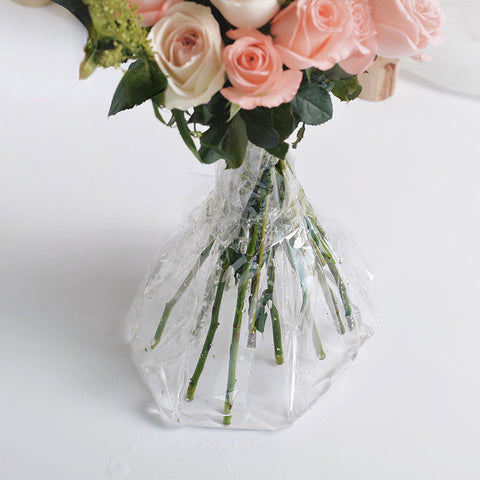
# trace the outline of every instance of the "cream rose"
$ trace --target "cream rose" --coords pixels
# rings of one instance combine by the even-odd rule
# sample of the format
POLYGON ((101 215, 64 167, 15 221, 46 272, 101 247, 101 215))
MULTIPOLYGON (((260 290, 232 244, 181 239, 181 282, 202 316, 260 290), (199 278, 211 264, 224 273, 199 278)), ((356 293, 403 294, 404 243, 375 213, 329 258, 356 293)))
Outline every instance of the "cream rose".
POLYGON ((185 110, 208 102, 214 94, 222 88, 225 80, 225 69, 223 63, 223 45, 219 26, 212 14, 210 8, 193 2, 183 2, 169 8, 165 14, 153 27, 149 34, 155 57, 160 69, 167 76, 168 85, 164 95, 164 103, 165 108, 185 110))
POLYGON ((228 22, 237 27, 254 28, 258 28, 264 25, 279 11, 280 7, 278 0, 211 0, 211 2, 221 13, 228 22))
POLYGON ((371 0, 372 12, 378 34, 379 47, 378 51, 379 55, 392 58, 399 57, 417 55, 430 44, 438 45, 443 38, 444 15, 437 0, 371 0))

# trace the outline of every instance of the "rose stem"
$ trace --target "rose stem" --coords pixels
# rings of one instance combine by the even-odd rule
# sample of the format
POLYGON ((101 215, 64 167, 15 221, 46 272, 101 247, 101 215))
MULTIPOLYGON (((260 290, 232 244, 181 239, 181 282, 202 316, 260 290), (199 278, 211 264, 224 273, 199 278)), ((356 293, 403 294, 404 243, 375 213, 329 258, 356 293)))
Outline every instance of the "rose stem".
POLYGON ((268 289, 270 290, 271 302, 272 302, 270 310, 272 325, 274 346, 275 358, 276 363, 279 365, 283 364, 284 361, 283 352, 281 331, 281 327, 278 310, 275 305, 273 297, 274 293, 275 271, 274 256, 274 249, 272 255, 270 255, 268 269, 268 289))
POLYGON ((312 319, 313 327, 313 331, 315 343, 316 351, 317 349, 317 354, 320 360, 324 360, 326 357, 325 351, 324 351, 323 347, 317 327, 314 319, 312 319))
POLYGON ((175 294, 170 301, 167 302, 164 308, 161 319, 156 331, 153 339, 150 345, 150 349, 154 349, 159 343, 168 319, 173 308, 185 292, 193 279, 196 275, 210 253, 215 240, 211 240, 207 247, 203 250, 194 265, 192 269, 184 280, 175 294))
POLYGON ((311 225, 307 218, 305 217, 306 224, 311 236, 312 242, 311 242, 317 258, 320 263, 320 265, 317 271, 319 276, 319 280, 326 296, 329 295, 332 302, 329 306, 332 314, 336 319, 338 323, 341 335, 345 334, 345 328, 343 324, 342 320, 333 291, 328 285, 323 269, 323 267, 327 266, 327 263, 322 254, 319 247, 319 240, 316 234, 311 227, 311 225))
POLYGON ((307 220, 314 242, 320 247, 322 247, 323 252, 322 254, 335 281, 338 286, 348 325, 351 331, 354 327, 352 319, 352 311, 349 299, 344 282, 339 272, 334 258, 329 248, 325 237, 325 233, 318 224, 315 218, 311 217, 307 220), (316 229, 319 235, 314 235, 316 229))
POLYGON ((328 285, 327 280, 324 273, 323 268, 326 264, 317 246, 314 243, 314 248, 318 261, 319 259, 320 265, 317 269, 317 272, 322 289, 323 289, 330 312, 336 320, 338 324, 341 335, 345 334, 345 328, 339 311, 337 305, 333 291, 328 285), (329 298, 331 301, 329 304, 329 298))
POLYGON ((190 380, 186 396, 186 401, 192 401, 194 396, 198 381, 203 370, 209 352, 211 348, 216 331, 219 325, 218 319, 226 282, 227 273, 231 260, 230 249, 224 257, 222 264, 220 278, 217 286, 214 303, 212 309, 211 321, 200 356, 193 374, 190 380))
POLYGON ((216 269, 212 273, 207 281, 207 283, 204 294, 201 310, 197 318, 197 321, 192 334, 196 335, 200 332, 201 326, 206 314, 212 304, 214 300, 216 290, 217 282, 218 284, 217 278, 221 272, 216 269))
MULTIPOLYGON (((286 251, 288 259, 294 271, 298 276, 300 287, 302 291, 302 305, 301 310, 302 312, 306 309, 309 302, 309 295, 304 286, 303 275, 304 277, 304 272, 300 272, 296 266, 295 261, 292 254, 292 248, 288 240, 286 240, 287 247, 286 251)), ((314 318, 312 318, 313 330, 313 337, 314 343, 319 359, 322 360, 326 358, 326 356, 314 318)))
POLYGON ((267 192, 263 209, 263 219, 260 231, 260 245, 258 255, 258 265, 255 276, 252 282, 252 300, 250 304, 249 314, 250 318, 250 326, 248 340, 248 347, 254 348, 256 345, 256 322, 258 307, 258 297, 260 278, 262 267, 265 248, 266 230, 268 221, 268 217, 271 194, 273 187, 271 172, 266 177, 266 183, 265 187, 267 192))
MULTIPOLYGON (((309 299, 308 293, 305 289, 302 274, 296 266, 292 255, 290 242, 287 241, 287 256, 292 267, 299 277, 299 281, 302 292, 302 305, 301 310, 303 311, 307 306, 309 299)), ((312 317, 313 340, 319 359, 324 360, 326 356, 314 318, 312 317)), ((284 179, 287 168, 287 166, 293 176, 296 176, 290 164, 282 160, 279 162, 280 168, 280 172, 284 179)), ((303 189, 301 187, 300 193, 309 206, 309 204, 303 189)), ((292 208, 296 216, 299 216, 294 207, 292 208)))
MULTIPOLYGON (((243 311, 250 273, 250 270, 253 259, 258 238, 259 224, 257 220, 250 228, 250 237, 246 253, 247 261, 243 266, 241 276, 238 285, 238 291, 235 315, 234 319, 230 352, 229 366, 226 395, 225 397, 223 425, 230 425, 231 421, 231 411, 233 404, 233 392, 236 380, 236 367, 242 319, 243 311)), ((268 168, 264 173, 263 177, 270 174, 268 168)))
POLYGON ((230 355, 227 388, 224 407, 224 413, 223 424, 228 426, 231 422, 231 417, 230 413, 233 405, 233 392, 236 380, 236 366, 243 311, 247 287, 248 286, 249 274, 258 235, 258 222, 251 227, 250 234, 250 239, 247 251, 247 261, 244 265, 238 287, 238 293, 234 321, 233 325, 232 340, 230 348, 230 355))
MULTIPOLYGON (((257 283, 258 285, 259 279, 256 274, 252 279, 251 284, 251 291, 249 299, 249 317, 252 318, 253 310, 258 310, 257 304, 254 308, 253 304, 255 292, 258 288, 257 283)), ((256 348, 256 329, 254 329, 252 333, 249 332, 247 344, 248 348, 256 348)), ((256 325, 256 320, 254 320, 254 321, 256 325)), ((258 325, 255 326, 258 327, 258 325)))
MULTIPOLYGON (((226 256, 222 266, 219 283, 217 287, 214 304, 212 308, 212 315, 210 324, 206 339, 196 367, 189 384, 187 391, 186 400, 189 401, 193 400, 196 387, 200 376, 202 372, 215 334, 219 324, 218 319, 220 308, 225 286, 225 280, 226 272, 231 264, 231 255, 235 247, 233 243, 227 250, 226 256)), ((257 184, 251 197, 248 202, 248 206, 244 213, 244 215, 249 212, 249 207, 254 201, 258 195, 256 192, 261 185, 266 172, 263 172, 261 179, 257 184)), ((256 248, 256 242, 253 247, 256 248)), ((247 270, 249 273, 250 267, 247 270)))
MULTIPOLYGON (((301 312, 307 307, 309 300, 309 296, 304 286, 303 278, 304 272, 300 272, 295 263, 291 250, 292 248, 287 239, 287 257, 294 271, 298 276, 299 281, 302 292, 302 303, 301 312)), ((314 343, 319 359, 322 360, 326 358, 326 356, 314 318, 312 316, 313 336, 314 343)), ((288 165, 288 168, 294 177, 295 176, 294 172, 290 164, 280 159, 279 166, 279 172, 285 180, 285 175, 288 165)), ((307 198, 302 188, 300 191, 306 202, 307 198)), ((295 216, 299 216, 294 206, 292 206, 295 216)))
MULTIPOLYGON (((347 294, 345 285, 339 273, 333 256, 328 246, 325 231, 320 226, 313 212, 313 208, 307 198, 303 188, 300 192, 307 204, 307 213, 315 228, 319 233, 322 245, 326 253, 325 259, 332 274, 339 287, 339 289, 343 304, 348 325, 350 330, 354 329, 354 324, 351 317, 352 311, 349 299, 347 294)), ((284 162, 281 162, 280 165, 283 171, 285 170, 286 166, 284 162)), ((293 175, 294 173, 290 165, 287 164, 293 175)))

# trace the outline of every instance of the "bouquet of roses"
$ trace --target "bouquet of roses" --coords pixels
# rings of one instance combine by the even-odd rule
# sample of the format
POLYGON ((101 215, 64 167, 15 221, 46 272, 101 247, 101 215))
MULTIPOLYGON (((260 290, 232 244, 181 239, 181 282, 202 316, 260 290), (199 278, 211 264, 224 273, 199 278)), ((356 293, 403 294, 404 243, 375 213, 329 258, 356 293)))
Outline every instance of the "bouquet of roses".
POLYGON ((329 387, 331 377, 354 358, 360 345, 371 335, 369 304, 365 291, 365 270, 356 268, 356 260, 345 262, 346 254, 312 208, 295 177, 287 152, 302 139, 307 125, 320 125, 332 117, 332 95, 349 102, 362 92, 357 75, 366 71, 378 55, 389 57, 412 56, 422 60, 424 47, 441 41, 444 16, 435 0, 54 0, 71 11, 89 29, 84 58, 79 71, 84 79, 98 67, 118 67, 130 62, 114 94, 109 113, 113 115, 150 100, 156 117, 164 124, 177 127, 185 143, 201 163, 210 164, 223 159, 228 169, 218 169, 217 189, 196 212, 196 217, 171 241, 147 277, 133 307, 132 341, 137 361, 160 407, 178 420, 198 425, 231 424, 234 399, 237 406, 236 427, 279 428, 299 416, 329 387), (271 335, 265 341, 268 318, 271 324, 271 335), (257 341, 257 331, 262 334, 263 342, 257 341))
POLYGON ((438 43, 442 37, 443 15, 436 0, 195 0, 55 0, 75 14, 88 29, 89 35, 80 77, 87 78, 97 66, 118 66, 133 59, 113 97, 110 116, 151 99, 158 118, 162 119, 158 108, 170 109, 173 118, 164 123, 176 124, 186 143, 202 163, 211 163, 223 157, 229 167, 238 167, 244 158, 248 140, 284 159, 288 148, 287 139, 296 130, 300 139, 306 125, 319 125, 332 117, 331 94, 348 101, 357 97, 361 90, 357 75, 368 69, 378 54, 389 57, 420 56, 427 45, 438 43), (208 130, 201 132, 189 126, 205 125, 208 130))

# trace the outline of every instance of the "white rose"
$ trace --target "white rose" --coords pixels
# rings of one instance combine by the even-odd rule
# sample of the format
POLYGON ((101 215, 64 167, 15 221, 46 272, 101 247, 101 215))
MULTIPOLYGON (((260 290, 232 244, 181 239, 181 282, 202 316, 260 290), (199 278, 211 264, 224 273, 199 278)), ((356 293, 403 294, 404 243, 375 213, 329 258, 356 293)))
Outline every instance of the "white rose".
POLYGON ((258 28, 264 25, 279 11, 280 7, 278 0, 211 0, 211 2, 221 13, 228 22, 237 27, 241 28, 243 27, 258 28))
POLYGON ((171 109, 185 110, 208 102, 214 94, 222 88, 225 80, 225 68, 223 64, 223 45, 219 26, 212 14, 210 8, 193 2, 184 2, 170 7, 165 14, 153 27, 149 34, 155 57, 160 69, 168 79, 168 85, 164 95, 164 107, 171 109))

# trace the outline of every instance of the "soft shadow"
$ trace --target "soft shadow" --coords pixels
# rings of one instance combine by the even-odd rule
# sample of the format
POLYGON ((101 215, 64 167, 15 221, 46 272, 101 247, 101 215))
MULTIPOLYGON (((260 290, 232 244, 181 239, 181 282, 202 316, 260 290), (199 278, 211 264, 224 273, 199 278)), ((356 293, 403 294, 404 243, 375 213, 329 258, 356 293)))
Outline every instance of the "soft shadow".
POLYGON ((13 261, 5 278, 15 279, 9 283, 2 309, 11 320, 11 326, 6 333, 13 345, 22 343, 41 375, 50 376, 63 390, 62 401, 67 402, 71 395, 88 396, 88 402, 110 405, 112 409, 135 415, 142 409, 142 419, 145 420, 145 410, 152 411, 154 404, 131 359, 127 336, 126 315, 152 259, 161 249, 168 237, 167 232, 150 232, 115 232, 78 236, 39 245, 20 254, 21 262, 13 261))

